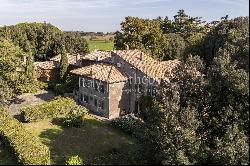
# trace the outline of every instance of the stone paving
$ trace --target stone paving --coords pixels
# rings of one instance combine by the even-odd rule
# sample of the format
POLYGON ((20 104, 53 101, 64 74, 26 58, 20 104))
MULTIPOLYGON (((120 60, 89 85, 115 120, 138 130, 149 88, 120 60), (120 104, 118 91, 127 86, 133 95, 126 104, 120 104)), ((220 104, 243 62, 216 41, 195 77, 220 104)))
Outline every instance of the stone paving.
POLYGON ((20 109, 23 107, 28 106, 32 106, 44 103, 45 102, 52 100, 55 96, 55 94, 51 91, 47 91, 43 90, 33 94, 29 93, 18 96, 13 102, 10 106, 9 108, 10 114, 14 117, 18 118, 19 115, 20 117, 20 109))

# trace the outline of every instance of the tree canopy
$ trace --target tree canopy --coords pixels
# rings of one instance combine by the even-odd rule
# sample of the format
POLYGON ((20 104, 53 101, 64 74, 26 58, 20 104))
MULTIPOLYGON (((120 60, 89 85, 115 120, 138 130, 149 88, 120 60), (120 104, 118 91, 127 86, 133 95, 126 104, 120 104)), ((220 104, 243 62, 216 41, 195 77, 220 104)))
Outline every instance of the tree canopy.
POLYGON ((86 41, 80 34, 76 33, 69 33, 63 32, 56 27, 50 24, 46 23, 22 23, 17 25, 0 27, 0 96, 0 104, 2 105, 8 103, 9 100, 16 95, 32 91, 35 85, 34 72, 34 61, 40 61, 47 60, 52 57, 61 54, 62 58, 61 67, 61 74, 64 79, 67 68, 67 53, 78 53, 83 55, 89 52, 88 45, 86 41))
POLYGON ((249 164, 249 66, 249 17, 241 17, 229 20, 228 16, 224 17, 219 21, 209 23, 203 22, 201 17, 192 17, 187 15, 184 10, 180 10, 171 21, 168 16, 164 19, 158 18, 150 20, 133 17, 128 17, 121 24, 121 31, 116 33, 115 42, 116 49, 125 49, 129 46, 130 49, 140 49, 146 51, 154 57, 160 60, 165 60, 178 59, 182 61, 182 65, 177 70, 173 72, 172 77, 168 82, 163 82, 159 87, 159 92, 158 97, 152 100, 152 104, 145 103, 140 116, 144 121, 146 125, 147 137, 145 144, 147 151, 145 154, 151 154, 147 157, 154 163, 163 164, 222 164, 230 165, 234 164, 241 165, 249 164))

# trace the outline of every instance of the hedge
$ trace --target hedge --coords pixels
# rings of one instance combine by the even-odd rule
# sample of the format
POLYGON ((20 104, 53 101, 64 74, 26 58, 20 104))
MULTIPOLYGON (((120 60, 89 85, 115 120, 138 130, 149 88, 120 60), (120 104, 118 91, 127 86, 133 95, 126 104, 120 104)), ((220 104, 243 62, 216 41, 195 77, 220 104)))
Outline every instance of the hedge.
POLYGON ((76 104, 74 100, 70 98, 68 98, 58 97, 51 101, 40 105, 27 107, 21 109, 21 112, 26 122, 34 122, 45 119, 60 117, 62 117, 68 114, 68 113, 72 108, 76 106, 76 104))
POLYGON ((10 116, 7 112, 7 111, 2 108, 0 108, 0 135, 3 139, 4 142, 8 144, 15 153, 16 156, 19 162, 24 165, 49 165, 51 164, 50 159, 50 152, 48 147, 42 144, 38 137, 33 136, 29 131, 28 132, 22 124, 10 116))

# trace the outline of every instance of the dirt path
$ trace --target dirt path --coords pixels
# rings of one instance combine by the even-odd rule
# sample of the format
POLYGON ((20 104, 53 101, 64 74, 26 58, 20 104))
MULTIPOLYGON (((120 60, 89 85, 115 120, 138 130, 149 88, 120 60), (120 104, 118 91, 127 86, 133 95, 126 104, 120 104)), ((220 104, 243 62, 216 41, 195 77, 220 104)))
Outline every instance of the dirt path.
POLYGON ((49 91, 40 91, 40 92, 32 94, 29 93, 18 96, 15 100, 10 106, 9 108, 10 112, 10 114, 14 117, 18 118, 20 115, 20 109, 23 107, 28 106, 32 106, 44 103, 44 102, 52 100, 55 96, 53 92, 49 91))

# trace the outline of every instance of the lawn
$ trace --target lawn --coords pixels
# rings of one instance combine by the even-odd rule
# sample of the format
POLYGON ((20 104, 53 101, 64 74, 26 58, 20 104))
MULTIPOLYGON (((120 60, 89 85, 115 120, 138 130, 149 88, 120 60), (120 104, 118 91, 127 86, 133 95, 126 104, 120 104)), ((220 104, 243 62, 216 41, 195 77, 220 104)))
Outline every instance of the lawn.
POLYGON ((118 130, 114 129, 104 122, 97 120, 87 115, 86 117, 85 124, 82 128, 65 128, 61 127, 57 121, 53 120, 44 120, 40 122, 25 124, 26 127, 42 140, 42 142, 50 148, 52 156, 52 160, 53 164, 65 164, 65 160, 70 156, 74 155, 78 155, 84 159, 87 164, 138 164, 137 159, 140 150, 141 149, 136 140, 123 133, 118 130))
POLYGON ((16 165, 17 163, 17 161, 15 157, 10 151, 10 150, 5 147, 0 145, 0 165, 16 165))
POLYGON ((90 51, 93 51, 97 49, 101 50, 105 50, 109 51, 113 50, 114 46, 114 43, 110 41, 100 40, 91 40, 93 41, 88 40, 89 47, 90 51))

